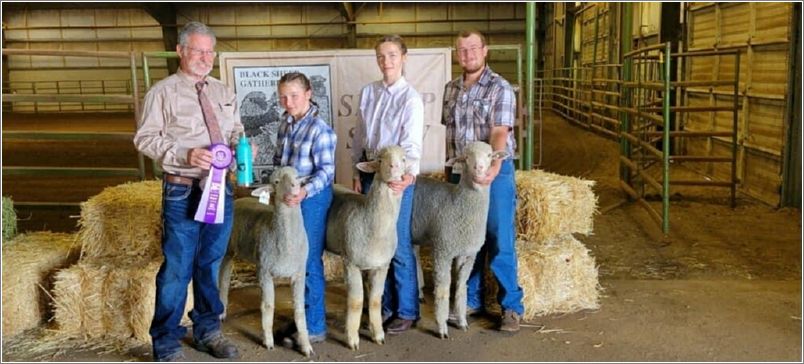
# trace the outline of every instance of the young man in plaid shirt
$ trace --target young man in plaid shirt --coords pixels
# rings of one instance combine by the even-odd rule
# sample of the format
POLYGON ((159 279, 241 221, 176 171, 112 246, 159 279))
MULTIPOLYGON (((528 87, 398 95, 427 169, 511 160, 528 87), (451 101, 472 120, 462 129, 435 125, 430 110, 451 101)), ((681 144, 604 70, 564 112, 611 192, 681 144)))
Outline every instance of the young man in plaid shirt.
MULTIPOLYGON (((516 146, 512 131, 514 125, 516 101, 512 87, 503 77, 493 71, 486 63, 488 48, 483 35, 476 31, 462 31, 456 39, 456 54, 463 72, 461 76, 451 81, 445 87, 442 123, 446 126, 447 159, 460 156, 467 145, 475 140, 489 143, 495 151, 506 150, 512 157, 516 146)), ((472 272, 467 283, 467 314, 484 313, 483 285, 486 256, 499 286, 498 298, 502 311, 499 330, 517 333, 524 308, 522 303, 523 292, 517 281, 517 260, 515 246, 515 226, 514 222, 516 197, 513 159, 509 158, 504 160, 494 160, 485 178, 476 182, 490 185, 490 203, 488 215, 486 242, 478 253, 472 272)), ((460 178, 459 171, 448 168, 447 175, 451 183, 457 183, 460 178)))

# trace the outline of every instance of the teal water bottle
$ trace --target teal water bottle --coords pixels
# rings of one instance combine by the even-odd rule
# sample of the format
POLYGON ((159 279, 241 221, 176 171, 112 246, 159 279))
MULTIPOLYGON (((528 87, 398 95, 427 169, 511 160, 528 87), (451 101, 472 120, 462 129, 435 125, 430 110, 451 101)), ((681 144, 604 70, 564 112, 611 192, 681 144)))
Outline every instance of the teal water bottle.
POLYGON ((242 134, 238 142, 236 153, 237 161, 237 183, 239 186, 248 187, 253 183, 253 169, 252 152, 250 143, 244 133, 242 134))

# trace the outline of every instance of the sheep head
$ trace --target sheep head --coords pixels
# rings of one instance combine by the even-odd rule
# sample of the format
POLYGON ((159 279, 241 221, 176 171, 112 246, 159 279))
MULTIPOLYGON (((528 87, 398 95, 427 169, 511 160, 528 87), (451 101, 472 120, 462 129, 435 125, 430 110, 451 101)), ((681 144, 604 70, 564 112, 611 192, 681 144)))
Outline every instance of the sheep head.
POLYGON ((398 146, 389 146, 381 149, 376 160, 372 161, 358 163, 357 168, 362 171, 368 173, 376 173, 376 178, 382 181, 396 181, 401 180, 406 168, 406 163, 404 150, 398 146))
POLYGON ((447 166, 458 162, 463 163, 463 174, 470 178, 468 179, 473 181, 473 177, 481 177, 486 176, 493 160, 504 159, 511 155, 505 151, 493 151, 491 146, 484 142, 477 141, 468 145, 464 150, 463 156, 454 159, 447 162, 447 166))
POLYGON ((301 185, 302 179, 298 178, 296 169, 292 167, 282 167, 274 170, 269 179, 269 184, 252 191, 252 196, 259 197, 262 192, 266 191, 277 196, 283 196, 287 194, 294 195, 298 195, 301 191, 301 185))

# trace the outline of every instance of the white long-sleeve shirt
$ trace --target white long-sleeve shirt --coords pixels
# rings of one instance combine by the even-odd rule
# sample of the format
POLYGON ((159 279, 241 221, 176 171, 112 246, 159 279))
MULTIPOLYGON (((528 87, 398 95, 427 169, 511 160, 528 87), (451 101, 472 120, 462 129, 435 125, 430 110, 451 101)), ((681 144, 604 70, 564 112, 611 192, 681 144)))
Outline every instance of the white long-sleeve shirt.
MULTIPOLYGON (((424 118, 423 101, 418 92, 402 77, 393 84, 387 87, 381 80, 373 82, 365 86, 361 91, 357 124, 352 141, 352 158, 353 166, 359 162, 364 151, 370 160, 385 146, 398 145, 405 151, 406 161, 406 172, 415 176, 419 174, 423 140, 424 118)), ((355 168, 355 176, 358 174, 355 168)))

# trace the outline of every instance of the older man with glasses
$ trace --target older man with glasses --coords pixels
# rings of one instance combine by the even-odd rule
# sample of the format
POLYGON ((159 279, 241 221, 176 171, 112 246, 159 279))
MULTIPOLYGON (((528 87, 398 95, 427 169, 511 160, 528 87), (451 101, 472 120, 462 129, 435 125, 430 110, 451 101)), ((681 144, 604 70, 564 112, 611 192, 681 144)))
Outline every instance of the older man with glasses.
POLYGON ((238 356, 237 348, 222 336, 220 317, 223 311, 217 284, 219 268, 227 247, 233 220, 233 198, 232 187, 225 177, 232 158, 232 148, 244 131, 236 104, 235 94, 220 81, 209 76, 214 64, 216 36, 206 25, 191 21, 181 30, 176 51, 180 58, 180 70, 154 85, 145 96, 142 115, 134 141, 136 148, 144 154, 160 163, 165 173, 163 177, 162 248, 164 259, 156 278, 156 295, 154 315, 150 329, 154 359, 158 361, 185 361, 180 341, 188 331, 180 323, 184 310, 188 285, 192 279, 194 307, 190 314, 193 324, 193 341, 195 348, 218 358, 233 358, 238 356))

